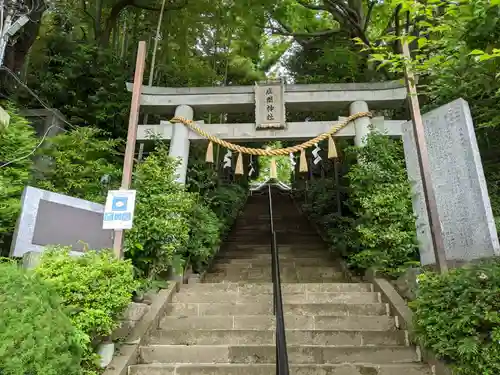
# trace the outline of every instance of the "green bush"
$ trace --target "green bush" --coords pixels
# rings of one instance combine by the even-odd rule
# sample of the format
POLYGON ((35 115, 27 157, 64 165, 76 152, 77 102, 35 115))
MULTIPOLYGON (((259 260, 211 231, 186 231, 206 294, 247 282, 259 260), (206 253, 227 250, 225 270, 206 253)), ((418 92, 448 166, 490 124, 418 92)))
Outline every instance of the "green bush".
POLYGON ((194 204, 193 195, 184 191, 184 187, 175 181, 176 160, 166 156, 168 152, 165 146, 161 145, 142 162, 137 166, 134 177, 133 188, 137 190, 134 224, 133 228, 127 232, 125 245, 127 258, 131 259, 141 277, 153 279, 172 266, 178 271, 183 264, 182 251, 186 248, 189 238, 189 215, 194 204))
POLYGON ((193 204, 191 212, 189 216, 189 224, 190 228, 189 239, 187 245, 185 257, 193 266, 194 271, 197 272, 203 269, 209 259, 213 256, 217 246, 220 242, 222 222, 210 208, 203 202, 201 197, 198 197, 198 203, 193 204))
POLYGON ((458 269, 450 270, 447 274, 439 275, 429 272, 419 276, 419 289, 417 299, 410 304, 415 312, 414 322, 415 330, 418 339, 423 346, 434 351, 437 356, 453 364, 456 369, 456 373, 462 375, 500 375, 500 260, 496 259, 458 269))
POLYGON ((351 255, 349 259, 350 266, 364 270, 373 267, 392 276, 397 276, 406 270, 409 266, 418 265, 418 250, 416 236, 415 219, 412 206, 411 186, 408 180, 404 158, 404 153, 401 140, 394 140, 380 133, 373 132, 367 137, 366 146, 354 150, 359 162, 352 166, 347 176, 349 181, 349 207, 355 216, 354 226, 357 233, 358 251, 351 255))
POLYGON ((390 276, 397 276, 411 266, 419 264, 415 224, 411 196, 411 187, 408 181, 401 141, 392 139, 380 133, 373 132, 366 138, 366 145, 361 148, 350 147, 344 155, 344 162, 350 167, 345 180, 347 184, 348 198, 342 208, 343 216, 337 216, 336 189, 335 178, 314 179, 310 181, 308 190, 301 195, 307 195, 307 202, 303 207, 308 216, 324 231, 329 242, 333 248, 346 258, 351 268, 360 272, 373 267, 390 276))
POLYGON ((230 229, 243 206, 246 200, 247 192, 244 188, 236 184, 229 184, 227 185, 220 185, 213 190, 206 193, 205 198, 206 201, 210 207, 221 221, 223 226, 222 233, 226 233, 230 229))
POLYGON ((80 363, 83 352, 82 338, 65 312, 56 288, 43 282, 40 277, 33 273, 23 271, 15 263, 0 263, 0 374, 5 375, 59 375, 63 374, 72 375, 80 374, 80 363))
POLYGON ((106 135, 102 130, 90 128, 81 128, 60 134, 47 140, 44 148, 38 149, 38 154, 52 161, 49 168, 40 172, 35 184, 40 188, 75 197, 101 203, 105 201, 107 190, 119 185, 120 179, 120 171, 115 148, 121 142, 116 140, 106 140, 100 139, 106 135), (110 184, 105 184, 100 181, 106 175, 110 184))
POLYGON ((80 256, 69 256, 70 247, 56 247, 47 249, 35 271, 37 275, 55 288, 61 297, 63 305, 68 306, 70 319, 84 338, 87 348, 86 359, 89 363, 95 360, 93 346, 97 340, 111 334, 118 324, 118 319, 131 301, 132 294, 137 287, 137 283, 134 279, 132 264, 128 261, 117 260, 110 251, 89 251, 80 256))
POLYGON ((7 111, 10 116, 10 125, 5 129, 0 131, 0 165, 13 160, 17 160, 5 167, 0 167, 0 245, 6 236, 13 232, 17 218, 20 212, 20 199, 25 186, 29 182, 33 165, 32 159, 29 155, 37 145, 37 140, 34 130, 24 118, 20 116, 12 106, 8 106, 7 111))

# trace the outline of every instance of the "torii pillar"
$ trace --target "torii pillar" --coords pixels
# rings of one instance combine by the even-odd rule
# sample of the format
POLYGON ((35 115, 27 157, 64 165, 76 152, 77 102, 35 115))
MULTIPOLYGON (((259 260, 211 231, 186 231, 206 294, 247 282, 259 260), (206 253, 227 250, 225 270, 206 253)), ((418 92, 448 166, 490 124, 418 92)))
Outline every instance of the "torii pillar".
MULTIPOLYGON (((189 130, 185 125, 178 123, 173 126, 172 135, 169 151, 169 156, 180 159, 180 163, 177 167, 176 172, 176 181, 181 184, 185 184, 186 182, 190 143, 189 136, 189 130)), ((179 116, 189 120, 193 120, 194 112, 192 107, 185 105, 179 105, 175 111, 175 116, 179 116)))
MULTIPOLYGON (((359 147, 366 145, 366 138, 370 132, 371 121, 370 117, 362 117, 354 120, 355 133, 354 144, 359 147)), ((360 112, 369 112, 368 104, 364 101, 355 101, 350 104, 349 112, 350 116, 360 112)))

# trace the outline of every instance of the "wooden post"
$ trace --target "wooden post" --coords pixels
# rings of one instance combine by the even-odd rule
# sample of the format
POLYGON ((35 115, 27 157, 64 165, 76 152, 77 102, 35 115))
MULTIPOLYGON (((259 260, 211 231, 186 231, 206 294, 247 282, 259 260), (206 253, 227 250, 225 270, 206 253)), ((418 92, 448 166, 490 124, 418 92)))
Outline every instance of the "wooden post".
MULTIPOLYGON (((145 66, 146 52, 146 43, 142 41, 139 43, 137 55, 135 72, 132 95, 130 112, 126 147, 123 166, 121 190, 128 190, 131 183, 137 134, 137 129, 139 114, 141 94, 145 66)), ((123 230, 114 230, 113 249, 115 254, 118 259, 122 259, 122 247, 124 235, 123 230)))
MULTIPOLYGON (((432 184, 429 159, 425 137, 424 126, 420 109, 415 82, 415 78, 413 72, 406 67, 405 70, 405 77, 408 94, 408 98, 411 114, 418 161, 422 182, 425 201, 436 262, 437 267, 440 273, 445 273, 448 269, 444 245, 443 235, 441 227, 434 189, 432 184)), ((403 56, 410 61, 411 58, 408 44, 405 40, 402 45, 403 56)))

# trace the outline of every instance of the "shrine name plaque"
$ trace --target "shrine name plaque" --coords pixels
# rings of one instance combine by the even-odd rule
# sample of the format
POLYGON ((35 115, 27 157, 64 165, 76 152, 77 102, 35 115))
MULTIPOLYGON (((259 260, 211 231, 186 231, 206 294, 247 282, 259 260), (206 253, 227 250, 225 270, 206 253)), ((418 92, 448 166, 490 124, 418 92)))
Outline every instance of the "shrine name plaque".
POLYGON ((281 81, 260 83, 255 85, 255 107, 256 129, 257 130, 286 129, 284 94, 284 83, 281 81))

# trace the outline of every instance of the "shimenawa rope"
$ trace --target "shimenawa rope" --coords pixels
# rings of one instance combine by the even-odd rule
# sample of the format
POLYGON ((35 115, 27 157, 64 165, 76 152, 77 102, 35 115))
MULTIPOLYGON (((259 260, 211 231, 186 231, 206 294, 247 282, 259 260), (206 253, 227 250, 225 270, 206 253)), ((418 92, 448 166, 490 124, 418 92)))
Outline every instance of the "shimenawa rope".
MULTIPOLYGON (((213 142, 230 150, 238 152, 239 154, 236 166, 236 174, 243 174, 242 154, 262 156, 274 156, 287 155, 301 151, 300 160, 300 164, 299 168, 300 172, 307 172, 307 163, 305 154, 305 150, 326 139, 329 138, 328 158, 337 158, 337 151, 332 136, 343 128, 352 121, 364 117, 372 117, 371 112, 359 112, 348 117, 344 120, 331 127, 329 131, 321 134, 314 138, 295 146, 278 149, 272 149, 250 148, 238 145, 228 142, 208 133, 202 129, 193 121, 180 116, 177 116, 170 120, 171 123, 182 123, 196 133, 210 141, 207 150, 207 162, 213 162, 213 142)), ((276 176, 271 176, 271 178, 276 178, 276 176)), ((272 162, 275 162, 273 157, 272 162)))

